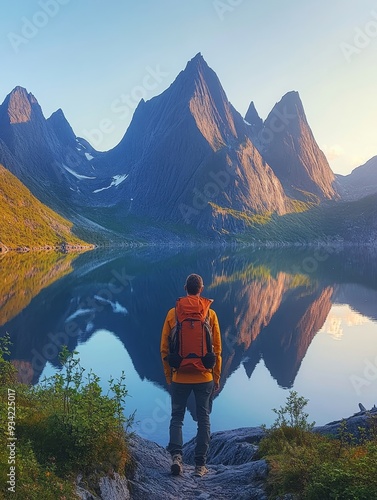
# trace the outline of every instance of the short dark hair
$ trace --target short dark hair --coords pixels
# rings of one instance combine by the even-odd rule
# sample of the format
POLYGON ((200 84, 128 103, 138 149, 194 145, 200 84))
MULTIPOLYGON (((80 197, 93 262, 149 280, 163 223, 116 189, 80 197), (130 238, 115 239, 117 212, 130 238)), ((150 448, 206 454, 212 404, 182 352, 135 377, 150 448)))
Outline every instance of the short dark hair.
POLYGON ((203 280, 201 276, 197 274, 191 274, 186 278, 185 288, 188 294, 193 295, 194 295, 198 294, 203 286, 203 280))

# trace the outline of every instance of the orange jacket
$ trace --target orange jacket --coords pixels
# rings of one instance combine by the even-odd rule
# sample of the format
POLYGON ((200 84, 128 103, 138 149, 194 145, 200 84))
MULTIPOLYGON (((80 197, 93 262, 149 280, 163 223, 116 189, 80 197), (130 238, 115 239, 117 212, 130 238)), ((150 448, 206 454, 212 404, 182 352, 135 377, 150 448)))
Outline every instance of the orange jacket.
POLYGON ((168 384, 173 381, 179 383, 198 383, 207 382, 214 380, 215 384, 218 384, 220 379, 222 359, 221 356, 221 339, 218 319, 216 313, 211 308, 209 311, 209 321, 212 329, 213 339, 213 349, 216 356, 216 363, 213 370, 207 370, 203 372, 184 373, 180 373, 179 370, 172 373, 172 369, 171 368, 165 359, 169 352, 168 338, 171 330, 174 326, 176 322, 175 312, 175 308, 173 308, 168 311, 163 327, 162 331, 160 349, 165 377, 168 384))

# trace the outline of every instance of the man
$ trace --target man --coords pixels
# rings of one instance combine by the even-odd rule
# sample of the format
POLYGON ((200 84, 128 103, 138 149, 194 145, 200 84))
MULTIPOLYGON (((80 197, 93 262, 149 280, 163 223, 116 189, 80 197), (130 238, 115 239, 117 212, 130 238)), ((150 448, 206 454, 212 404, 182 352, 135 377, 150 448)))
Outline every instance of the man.
MULTIPOLYGON (((165 376, 168 384, 171 388, 172 410, 169 432, 170 438, 167 449, 171 453, 172 461, 171 471, 174 476, 182 473, 182 427, 188 398, 192 390, 195 395, 197 419, 197 431, 195 453, 195 475, 200 477, 207 473, 206 459, 210 438, 210 421, 209 417, 212 397, 214 392, 219 390, 219 386, 222 360, 221 355, 221 340, 218 319, 214 310, 208 309, 208 319, 212 330, 213 342, 213 349, 215 356, 215 363, 213 369, 191 370, 180 368, 173 371, 167 360, 169 352, 169 335, 172 329, 176 324, 176 310, 173 308, 168 311, 162 330, 161 343, 160 348, 165 376)), ((201 305, 208 308, 212 301, 201 296, 204 287, 202 277, 196 274, 192 274, 188 276, 184 287, 191 303, 201 305)))

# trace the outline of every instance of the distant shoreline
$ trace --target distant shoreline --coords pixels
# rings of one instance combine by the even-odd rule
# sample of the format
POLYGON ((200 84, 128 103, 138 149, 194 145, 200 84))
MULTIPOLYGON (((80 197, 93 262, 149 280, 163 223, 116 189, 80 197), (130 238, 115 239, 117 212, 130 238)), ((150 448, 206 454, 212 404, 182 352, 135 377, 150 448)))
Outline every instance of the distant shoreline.
POLYGON ((98 247, 93 244, 82 245, 78 244, 72 244, 50 245, 47 244, 42 246, 30 246, 30 247, 26 245, 22 246, 20 245, 16 247, 7 247, 6 245, 0 244, 0 255, 4 255, 10 252, 13 253, 18 253, 20 254, 34 252, 52 252, 52 251, 64 253, 81 252, 92 250, 98 247))
POLYGON ((0 242, 0 256, 9 253, 16 253, 21 254, 35 252, 58 252, 63 253, 84 252, 99 249, 106 249, 121 247, 191 247, 236 247, 243 248, 247 247, 270 250, 270 249, 305 248, 327 248, 333 251, 346 248, 372 249, 375 250, 376 246, 376 242, 358 242, 334 240, 335 241, 325 241, 317 240, 305 242, 299 241, 231 241, 227 240, 199 241, 182 240, 178 241, 157 241, 143 242, 135 240, 122 243, 94 244, 89 243, 85 244, 67 244, 53 245, 47 244, 40 246, 19 245, 15 247, 9 247, 0 242))

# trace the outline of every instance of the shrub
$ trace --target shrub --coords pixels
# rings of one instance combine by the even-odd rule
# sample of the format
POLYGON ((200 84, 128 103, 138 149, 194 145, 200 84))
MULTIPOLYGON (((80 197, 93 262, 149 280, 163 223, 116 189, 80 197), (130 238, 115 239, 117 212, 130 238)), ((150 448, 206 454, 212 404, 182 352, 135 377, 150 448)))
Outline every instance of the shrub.
MULTIPOLYGON (((8 352, 9 337, 0 343, 0 372, 2 387, 11 382, 16 394, 17 480, 17 498, 40 499, 55 499, 74 498, 74 481, 79 472, 87 483, 95 485, 98 476, 115 472, 123 474, 130 465, 130 458, 127 444, 128 430, 133 420, 133 414, 127 419, 124 414, 124 404, 127 392, 124 382, 125 376, 123 371, 119 380, 110 379, 108 395, 102 394, 99 378, 91 371, 87 374, 80 364, 76 350, 71 354, 65 346, 60 355, 62 370, 53 376, 44 380, 38 386, 32 387, 14 382, 14 366, 3 358, 8 352)), ((0 474, 3 489, 0 493, 6 493, 6 475, 9 470, 6 454, 6 426, 2 423, 2 445, 0 474)), ((6 406, 2 404, 1 423, 6 421, 4 410, 6 406)), ((6 401, 6 389, 1 392, 2 403, 6 401)))
POLYGON ((307 486, 304 497, 310 500, 314 500, 322 498, 349 500, 369 500, 373 498, 377 498, 377 443, 373 442, 362 446, 351 446, 345 450, 341 457, 331 462, 328 456, 323 457, 323 459, 312 472, 311 482, 307 486))
POLYGON ((0 338, 0 378, 2 391, 5 390, 7 385, 15 382, 16 378, 16 370, 14 366, 10 362, 5 360, 4 357, 10 355, 9 347, 11 344, 9 334, 7 334, 0 338))
POLYGON ((308 401, 298 396, 296 392, 291 391, 288 397, 286 406, 274 411, 279 416, 270 429, 266 429, 266 435, 260 443, 259 453, 269 461, 270 470, 267 487, 271 498, 290 493, 299 499, 316 500, 332 499, 345 500, 369 500, 377 497, 377 450, 376 417, 370 417, 370 424, 363 436, 362 442, 357 442, 347 430, 345 422, 340 426, 339 437, 330 437, 311 432, 314 424, 310 424, 306 421, 308 416, 303 410, 308 401))
POLYGON ((57 476, 53 462, 45 467, 40 464, 36 458, 30 442, 26 441, 22 443, 18 442, 17 447, 16 470, 16 483, 15 492, 6 494, 7 489, 6 485, 7 477, 6 475, 9 471, 9 466, 4 465, 8 463, 6 454, 0 453, 0 461, 1 465, 0 472, 1 487, 0 492, 0 498, 13 498, 16 500, 66 500, 76 498, 74 481, 65 479, 57 476))

